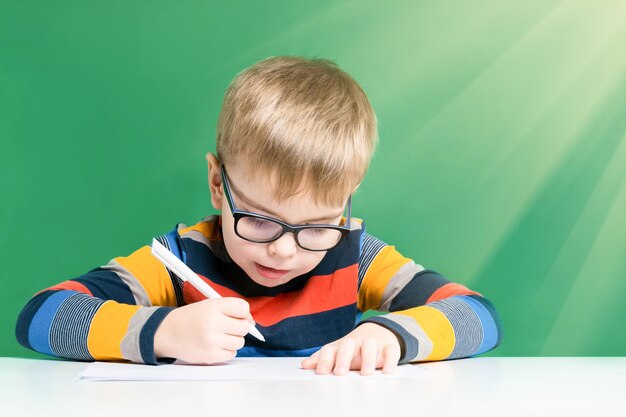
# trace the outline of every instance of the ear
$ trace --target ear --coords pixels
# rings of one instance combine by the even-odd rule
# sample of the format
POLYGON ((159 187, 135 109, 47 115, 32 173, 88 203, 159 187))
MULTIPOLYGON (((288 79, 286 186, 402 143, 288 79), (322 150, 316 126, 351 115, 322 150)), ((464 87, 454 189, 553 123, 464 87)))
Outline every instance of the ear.
POLYGON ((211 201, 212 205, 216 210, 221 211, 224 198, 222 186, 221 167, 221 163, 215 155, 209 152, 205 155, 208 163, 208 183, 211 195, 211 201))

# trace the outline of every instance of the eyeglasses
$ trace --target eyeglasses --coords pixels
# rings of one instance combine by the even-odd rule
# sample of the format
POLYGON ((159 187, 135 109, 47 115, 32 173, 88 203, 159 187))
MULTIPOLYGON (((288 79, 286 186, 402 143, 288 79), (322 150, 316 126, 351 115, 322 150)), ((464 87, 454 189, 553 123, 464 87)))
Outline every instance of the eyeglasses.
POLYGON ((296 242, 301 248, 311 251, 327 251, 337 246, 350 232, 351 204, 351 195, 348 199, 347 208, 346 226, 322 224, 293 225, 271 217, 237 209, 233 200, 225 168, 222 163, 221 172, 225 193, 234 221, 235 233, 244 240, 257 243, 266 243, 273 242, 289 232, 293 233, 296 242))

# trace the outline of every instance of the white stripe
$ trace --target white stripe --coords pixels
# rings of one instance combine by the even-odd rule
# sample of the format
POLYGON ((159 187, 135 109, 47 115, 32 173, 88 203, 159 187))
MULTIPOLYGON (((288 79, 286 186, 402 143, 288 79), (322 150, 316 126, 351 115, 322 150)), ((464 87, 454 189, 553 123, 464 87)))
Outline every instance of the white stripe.
POLYGON ((129 271, 113 258, 108 264, 101 267, 104 270, 109 270, 115 273, 120 279, 123 282, 128 286, 135 300, 136 305, 149 306, 153 305, 145 289, 137 278, 129 271))
POLYGON ((61 305, 57 311, 51 325, 49 337, 51 347, 55 355, 68 358, 83 360, 94 360, 87 347, 87 339, 91 322, 97 311, 104 301, 81 293, 79 293, 67 298, 61 305))
POLYGON ((412 317, 400 314, 390 313, 392 314, 386 314, 384 317, 395 322, 418 340, 418 354, 413 358, 407 358, 408 362, 424 360, 431 354, 433 349, 433 342, 422 328, 412 317))

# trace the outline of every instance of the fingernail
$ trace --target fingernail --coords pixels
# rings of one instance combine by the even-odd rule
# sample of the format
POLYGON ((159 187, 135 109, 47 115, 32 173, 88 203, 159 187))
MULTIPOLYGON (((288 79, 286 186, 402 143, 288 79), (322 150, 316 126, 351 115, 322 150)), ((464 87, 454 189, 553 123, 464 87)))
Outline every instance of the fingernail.
POLYGON ((361 375, 370 375, 374 373, 374 369, 370 368, 364 368, 361 373, 363 374, 361 375))

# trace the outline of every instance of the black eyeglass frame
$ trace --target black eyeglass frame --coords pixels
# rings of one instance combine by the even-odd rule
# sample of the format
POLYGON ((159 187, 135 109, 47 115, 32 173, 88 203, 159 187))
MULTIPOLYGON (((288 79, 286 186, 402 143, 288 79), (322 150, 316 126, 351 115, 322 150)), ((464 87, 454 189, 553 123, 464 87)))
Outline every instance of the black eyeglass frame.
POLYGON ((260 214, 237 209, 233 200, 228 179, 224 165, 222 163, 221 168, 221 173, 226 197, 235 222, 234 225, 235 233, 241 238, 248 241, 256 243, 269 243, 278 240, 286 233, 290 232, 294 234, 294 238, 298 246, 305 250, 317 252, 327 251, 337 247, 351 231, 350 223, 351 217, 351 194, 348 199, 347 206, 346 225, 344 226, 325 224, 317 224, 293 225, 278 219, 260 214), (244 217, 251 217, 276 223, 282 227, 281 233, 271 239, 265 240, 256 240, 245 237, 239 234, 237 227, 238 222, 244 217), (301 245, 298 238, 299 231, 317 228, 331 229, 339 231, 342 234, 333 247, 323 249, 311 249, 301 245))

